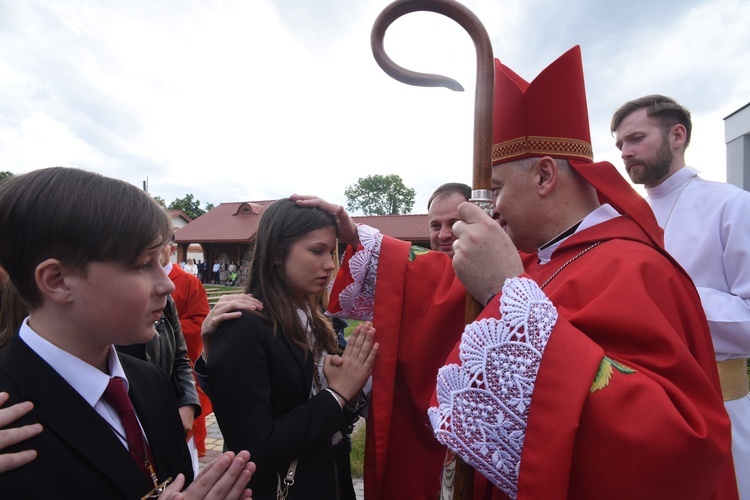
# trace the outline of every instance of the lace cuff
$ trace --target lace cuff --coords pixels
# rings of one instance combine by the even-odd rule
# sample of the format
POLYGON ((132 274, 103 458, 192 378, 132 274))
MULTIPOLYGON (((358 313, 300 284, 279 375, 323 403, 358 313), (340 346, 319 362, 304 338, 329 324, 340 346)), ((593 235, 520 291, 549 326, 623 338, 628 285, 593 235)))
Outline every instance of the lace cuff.
POLYGON ((510 278, 504 283, 500 305, 501 319, 490 318, 476 321, 466 326, 460 345, 461 365, 450 364, 440 369, 437 378, 437 407, 429 408, 428 413, 437 440, 452 450, 504 492, 512 498, 516 497, 521 457, 532 392, 544 349, 557 319, 557 312, 554 306, 534 281, 527 278, 510 278))
POLYGON ((376 283, 381 244, 383 236, 377 229, 364 225, 358 225, 358 231, 359 239, 361 246, 349 260, 348 267, 353 282, 344 288, 339 295, 339 300, 341 311, 337 316, 353 319, 372 321, 374 311, 376 283))

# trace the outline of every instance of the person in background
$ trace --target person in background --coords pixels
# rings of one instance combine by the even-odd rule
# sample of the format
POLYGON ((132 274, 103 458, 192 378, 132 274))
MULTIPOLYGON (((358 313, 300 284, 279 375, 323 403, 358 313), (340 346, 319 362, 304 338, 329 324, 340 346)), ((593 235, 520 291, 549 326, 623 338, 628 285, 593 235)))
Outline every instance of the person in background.
MULTIPOLYGON (((201 327, 210 310, 206 290, 196 277, 171 264, 169 254, 163 257, 165 271, 174 284, 175 288, 171 295, 177 310, 179 321, 187 347, 187 352, 191 365, 195 364, 202 351, 201 327)), ((188 443, 192 454, 194 446, 196 457, 204 457, 206 452, 205 441, 207 435, 206 416, 213 412, 210 400, 200 387, 197 387, 202 413, 196 417, 193 423, 191 438, 188 443)), ((174 241, 168 250, 170 254, 175 251, 174 241)))
POLYGON ((461 203, 469 200, 471 196, 471 189, 468 185, 460 183, 446 183, 437 188, 433 193, 428 201, 428 219, 431 249, 445 253, 449 256, 453 257, 453 243, 456 239, 452 230, 453 224, 458 221, 458 207, 461 203))
POLYGON ((187 263, 184 269, 185 272, 192 275, 197 277, 198 272, 198 268, 193 259, 188 259, 187 263))
POLYGON ((649 95, 624 103, 613 115, 610 127, 631 181, 645 186, 648 202, 664 232, 665 247, 688 272, 697 287, 712 335, 725 407, 732 421, 732 451, 741 499, 750 499, 750 399, 748 383, 747 364, 750 353, 750 267, 747 262, 750 245, 750 193, 731 184, 708 181, 700 177, 698 169, 686 165, 685 152, 691 140, 692 126, 690 111, 669 96, 649 95))
POLYGON ((215 260, 213 265, 212 268, 212 275, 211 279, 212 283, 217 284, 219 284, 220 272, 221 265, 218 260, 215 260))
POLYGON ((227 268, 228 270, 228 265, 225 260, 224 262, 223 259, 220 264, 219 271, 219 284, 224 285, 226 285, 228 277, 227 268))
POLYGON ((206 264, 201 260, 199 259, 198 263, 197 264, 197 277, 201 283, 205 283, 206 264))

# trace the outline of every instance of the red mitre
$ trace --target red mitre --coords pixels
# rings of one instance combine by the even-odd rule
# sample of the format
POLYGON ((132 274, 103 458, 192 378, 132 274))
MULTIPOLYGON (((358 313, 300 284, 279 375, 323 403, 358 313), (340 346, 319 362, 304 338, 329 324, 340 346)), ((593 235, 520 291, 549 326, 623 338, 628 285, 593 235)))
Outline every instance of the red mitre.
POLYGON ((572 167, 597 190, 601 203, 609 203, 622 214, 628 215, 639 224, 654 243, 663 248, 663 233, 647 203, 609 162, 593 163, 593 158, 580 47, 575 46, 549 65, 529 84, 509 68, 496 59, 493 116, 492 166, 525 158, 549 156, 553 158, 568 160, 572 167))
POLYGON ((580 49, 577 45, 548 66, 534 81, 529 84, 509 68, 496 59, 493 117, 493 136, 492 165, 529 157, 551 156, 557 158, 575 159, 591 162, 593 157, 588 120, 588 116, 580 49))

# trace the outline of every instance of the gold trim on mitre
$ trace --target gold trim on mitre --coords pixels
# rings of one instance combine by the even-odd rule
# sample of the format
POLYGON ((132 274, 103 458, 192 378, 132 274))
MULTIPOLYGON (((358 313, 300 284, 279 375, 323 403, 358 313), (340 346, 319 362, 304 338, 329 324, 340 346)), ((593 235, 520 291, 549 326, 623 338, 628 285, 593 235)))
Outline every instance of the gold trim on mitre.
POLYGON ((554 157, 565 156, 569 157, 571 156, 586 159, 593 161, 593 151, 592 146, 588 142, 570 138, 547 137, 537 136, 525 136, 514 139, 493 145, 492 150, 492 159, 493 163, 499 160, 505 160, 529 154, 535 156, 550 156, 554 157))

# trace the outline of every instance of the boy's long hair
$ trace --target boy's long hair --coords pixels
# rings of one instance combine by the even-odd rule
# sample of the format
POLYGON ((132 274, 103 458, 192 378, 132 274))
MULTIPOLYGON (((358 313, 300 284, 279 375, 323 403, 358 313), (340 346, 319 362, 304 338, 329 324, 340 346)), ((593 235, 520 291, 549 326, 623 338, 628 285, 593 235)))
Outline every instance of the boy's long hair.
POLYGON ((48 258, 54 258, 84 277, 89 262, 115 262, 127 265, 135 264, 142 252, 160 247, 172 236, 172 225, 165 211, 145 192, 126 182, 75 168, 53 167, 11 177, 0 182, 0 264, 6 271, 20 296, 32 310, 41 303, 42 298, 34 276, 37 265, 48 258))
POLYGON ((308 344, 306 332, 300 322, 297 309, 309 310, 311 327, 315 335, 315 344, 312 349, 316 358, 324 347, 330 354, 339 352, 335 334, 329 321, 323 313, 320 294, 305 297, 305 301, 301 303, 298 297, 287 284, 284 273, 284 266, 292 244, 311 231, 328 227, 337 228, 335 217, 317 208, 301 207, 289 199, 281 199, 270 205, 262 214, 258 229, 252 242, 248 256, 249 274, 245 293, 253 293, 262 300, 264 306, 261 314, 271 323, 275 335, 280 331, 294 344, 303 349, 306 355, 311 346, 308 344))

